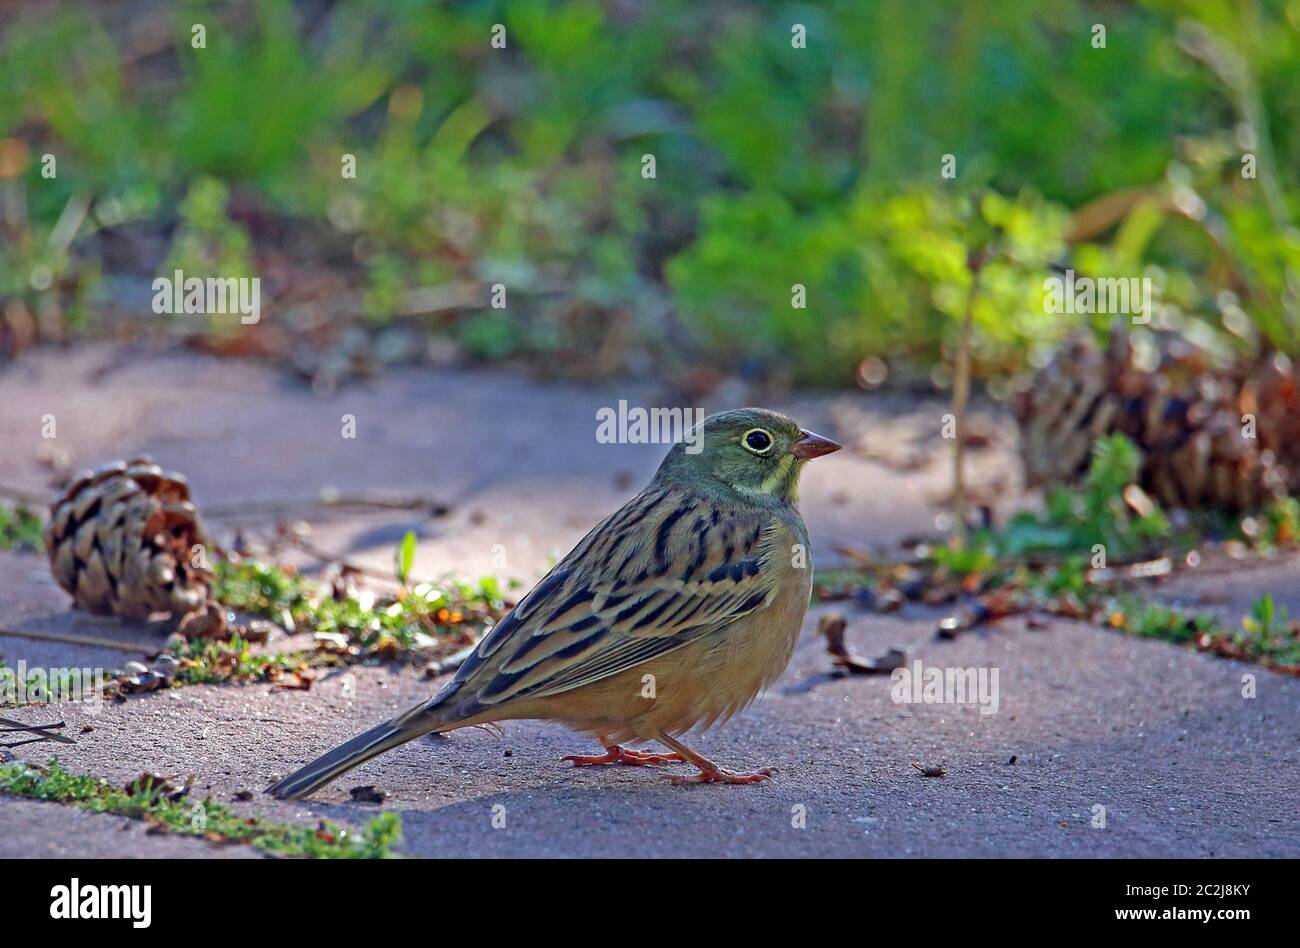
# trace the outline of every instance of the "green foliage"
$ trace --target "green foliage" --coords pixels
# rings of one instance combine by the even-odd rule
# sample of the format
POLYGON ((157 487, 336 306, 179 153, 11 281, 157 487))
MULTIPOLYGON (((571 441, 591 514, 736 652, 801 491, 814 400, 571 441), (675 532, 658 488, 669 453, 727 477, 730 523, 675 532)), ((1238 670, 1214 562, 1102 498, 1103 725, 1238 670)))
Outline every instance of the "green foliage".
POLYGON ((230 190, 221 180, 208 177, 197 177, 180 205, 180 226, 172 244, 170 258, 162 271, 169 275, 173 269, 187 270, 192 274, 218 273, 241 276, 253 275, 250 259, 250 241, 244 229, 229 219, 226 209, 230 190))
POLYGON ((181 169, 229 178, 266 179, 275 187, 287 187, 286 179, 299 174, 312 146, 322 144, 332 129, 376 100, 392 81, 392 64, 364 50, 365 36, 348 28, 362 25, 353 15, 345 16, 315 49, 308 43, 292 6, 270 0, 258 0, 252 30, 230 31, 213 17, 197 18, 192 10, 178 11, 173 21, 182 73, 178 96, 171 101, 170 144, 181 169), (207 22, 206 49, 193 49, 190 43, 192 23, 207 22))
POLYGON ((1028 339, 1047 339, 1064 329, 1059 318, 1043 313, 1042 288, 1049 261, 1061 253, 1066 214, 1029 194, 1012 199, 991 193, 976 197, 914 186, 902 193, 880 194, 865 188, 821 213, 801 212, 779 194, 760 192, 708 200, 699 239, 670 262, 666 275, 703 345, 720 349, 730 340, 753 336, 750 345, 768 347, 755 355, 774 363, 793 363, 797 376, 808 383, 846 378, 864 355, 907 355, 934 362, 963 315, 970 278, 966 254, 990 228, 1000 233, 999 250, 984 270, 974 316, 980 335, 973 355, 987 367, 1010 366, 1028 339), (807 309, 792 307, 792 286, 806 287, 807 309))
POLYGON ((1085 602, 1093 594, 1088 582, 1089 558, 1079 555, 1069 555, 1057 562, 1048 565, 1039 572, 1031 574, 1029 585, 1043 600, 1049 600, 1059 597, 1068 596, 1079 602, 1085 602))
POLYGON ((202 837, 210 840, 249 844, 264 852, 278 856, 316 858, 392 858, 395 854, 392 848, 400 841, 401 825, 398 813, 386 812, 374 817, 360 834, 324 819, 316 827, 279 823, 243 816, 224 804, 211 800, 190 800, 150 778, 139 779, 126 788, 114 788, 101 778, 69 773, 53 758, 45 768, 19 762, 0 766, 0 793, 36 800, 54 802, 97 813, 108 813, 146 822, 156 831, 202 837))
POLYGON ((1236 643, 1254 654, 1267 656, 1280 665, 1300 665, 1300 636, 1285 607, 1276 606, 1271 595, 1264 594, 1253 602, 1249 614, 1242 618, 1242 633, 1236 637, 1236 643))
POLYGON ((417 540, 415 532, 408 530, 404 535, 402 540, 395 551, 396 576, 401 584, 405 585, 414 562, 417 540))
POLYGON ((1269 557, 1280 549, 1295 546, 1300 539, 1300 498, 1287 496, 1273 499, 1258 516, 1250 516, 1237 523, 1234 531, 1239 538, 1250 545, 1258 552, 1269 557))
MULTIPOLYGON (((182 271, 186 279, 218 274, 224 277, 252 277, 257 275, 251 259, 251 242, 244 228, 230 219, 227 213, 229 190, 222 181, 209 177, 196 177, 179 207, 181 222, 173 237, 168 258, 161 269, 161 275, 171 280, 177 270, 182 271)), ((233 321, 220 315, 210 317, 209 325, 216 332, 232 332, 236 328, 233 321)))
POLYGON ((1113 435, 1095 442, 1086 479, 1078 490, 1058 485, 1047 494, 1042 513, 1028 511, 1015 515, 1001 531, 980 531, 973 535, 965 552, 940 554, 953 559, 949 567, 959 574, 987 569, 987 561, 1014 560, 1036 554, 1061 555, 1066 561, 1058 566, 1059 580, 1065 587, 1074 585, 1076 573, 1080 578, 1091 562, 1094 546, 1104 545, 1107 564, 1124 562, 1151 552, 1158 541, 1170 538, 1173 533, 1168 519, 1154 503, 1139 514, 1125 499, 1125 493, 1136 481, 1141 458, 1137 447, 1123 435, 1113 435))
POLYGON ((1280 628, 1285 627, 1288 621, 1286 608, 1277 609, 1271 595, 1263 594, 1252 603, 1250 614, 1242 619, 1244 631, 1263 641, 1267 641, 1275 637, 1279 632, 1280 628))
POLYGON ((997 560, 992 550, 985 544, 970 543, 962 547, 936 546, 931 553, 937 564, 956 575, 965 576, 987 572, 996 567, 997 560))
POLYGON ((233 635, 227 640, 198 639, 174 644, 170 653, 180 663, 174 678, 180 685, 227 683, 271 680, 310 664, 320 664, 322 656, 315 653, 255 653, 251 645, 238 635, 233 635))
POLYGON ((1130 600, 1127 610, 1114 613, 1115 623, 1128 633, 1144 637, 1156 638, 1179 644, 1198 641, 1202 635, 1220 633, 1223 627, 1215 617, 1207 613, 1190 613, 1178 607, 1156 602, 1139 602, 1130 600))
MULTIPOLYGON (((421 649, 436 645, 438 638, 465 632, 465 627, 484 624, 499 615, 504 606, 497 580, 485 576, 476 583, 450 577, 437 587, 423 582, 403 591, 399 597, 387 600, 347 593, 335 595, 302 577, 277 566, 251 561, 218 560, 214 568, 213 597, 223 605, 272 619, 290 630, 305 629, 320 633, 336 633, 364 651, 386 652, 392 649, 421 649)), ((267 656, 250 656, 250 661, 262 662, 267 656)))
POLYGON ((1105 546, 1108 561, 1120 562, 1144 554, 1155 541, 1169 537, 1172 529, 1165 515, 1152 503, 1151 508, 1143 513, 1136 513, 1124 498, 1125 490, 1135 483, 1141 459, 1137 447, 1122 434, 1099 439, 1093 446, 1092 457, 1083 489, 1078 491, 1058 486, 1048 494, 1043 515, 1022 514, 1013 519, 999 539, 999 546, 1005 554, 1014 556, 1037 551, 1059 551, 1089 554, 1094 544, 1105 546))
POLYGON ((43 549, 43 524, 40 518, 35 515, 24 505, 10 506, 0 505, 0 549, 12 549, 33 551, 43 549))
POLYGON ((1156 602, 1145 602, 1132 595, 1123 597, 1110 608, 1110 624, 1128 633, 1179 643, 1194 643, 1232 657, 1290 669, 1300 667, 1300 634, 1284 608, 1276 606, 1271 595, 1263 594, 1252 603, 1249 614, 1242 618, 1240 630, 1231 630, 1211 613, 1188 611, 1180 607, 1156 602))
POLYGON ((1147 0, 1100 14, 1088 0, 1001 0, 996 4, 870 4, 847 0, 798 7, 668 0, 626 8, 582 0, 454 4, 339 2, 311 21, 298 7, 262 0, 240 21, 216 7, 188 5, 171 17, 172 44, 144 66, 92 6, 19 17, 0 41, 0 161, 7 213, 0 242, 0 303, 18 299, 35 312, 53 295, 69 313, 90 313, 102 285, 99 232, 127 224, 175 235, 170 257, 243 273, 260 261, 260 236, 244 209, 322 244, 321 256, 356 283, 361 317, 378 325, 411 311, 410 296, 433 287, 509 285, 510 312, 487 311, 485 298, 457 307, 437 323, 479 358, 599 351, 612 332, 651 352, 842 385, 865 355, 935 363, 948 357, 966 293, 966 252, 993 238, 976 310, 975 368, 987 374, 1013 371, 1074 322, 1043 313, 1042 284, 1049 263, 1068 263, 1085 275, 1152 275, 1173 323, 1196 321, 1244 346, 1255 331, 1295 353, 1300 247, 1294 220, 1300 201, 1300 39, 1290 7, 1147 0), (38 157, 48 150, 61 161, 57 179, 40 178, 38 157), (207 49, 190 46, 190 25, 207 23, 207 49), (494 23, 507 26, 506 49, 488 46, 494 23), (1108 25, 1106 49, 1091 46, 1093 23, 1108 25), (806 287, 807 309, 791 307, 792 285, 806 287), (807 49, 791 45, 793 23, 806 27, 807 49), (640 177, 644 154, 656 156, 656 177, 640 177), (356 156, 356 178, 340 175, 342 156, 356 156), (939 176, 946 154, 956 161, 956 178, 939 176), (1245 154, 1256 157, 1257 176, 1242 176, 1245 154))

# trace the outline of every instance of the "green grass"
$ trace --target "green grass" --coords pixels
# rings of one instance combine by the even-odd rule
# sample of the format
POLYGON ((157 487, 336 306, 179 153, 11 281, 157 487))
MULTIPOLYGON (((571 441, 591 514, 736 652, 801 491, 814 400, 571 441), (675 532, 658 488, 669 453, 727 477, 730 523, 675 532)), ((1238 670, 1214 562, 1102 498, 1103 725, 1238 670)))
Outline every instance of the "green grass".
POLYGON ((156 830, 217 841, 250 845, 263 852, 279 856, 317 858, 391 858, 401 834, 400 816, 391 812, 379 814, 360 833, 326 820, 312 826, 279 823, 242 816, 224 804, 207 799, 200 801, 177 796, 172 787, 155 785, 152 780, 139 780, 124 788, 113 787, 103 778, 69 773, 53 758, 45 768, 19 762, 0 766, 0 793, 35 800, 54 802, 97 813, 107 813, 145 822, 156 830))
POLYGON ((1107 624, 1126 633, 1181 644, 1195 644, 1199 648, 1224 656, 1293 671, 1300 667, 1300 635, 1284 609, 1276 607, 1271 596, 1264 593, 1253 602, 1247 615, 1242 617, 1240 627, 1235 630, 1210 613, 1189 611, 1178 606, 1143 601, 1132 594, 1110 602, 1105 612, 1107 624))
POLYGON ((11 506, 0 505, 0 549, 39 550, 43 548, 43 522, 24 505, 11 506))
POLYGON ((1212 614, 1191 612, 1180 607, 1154 602, 1144 602, 1131 597, 1116 604, 1107 615, 1107 621, 1113 627, 1127 633, 1142 637, 1155 638, 1178 644, 1197 642, 1204 635, 1222 635, 1227 631, 1221 622, 1212 614))
POLYGON ((290 630, 305 629, 320 633, 337 633, 365 653, 390 655, 397 651, 426 649, 467 633, 475 633, 500 616, 505 606, 496 578, 486 576, 475 583, 452 577, 436 586, 423 582, 387 598, 347 594, 337 598, 322 590, 319 585, 281 566, 246 560, 237 561, 221 560, 214 565, 213 597, 223 605, 274 620, 290 630))
POLYGON ((287 653, 255 653, 250 644, 235 634, 228 640, 195 640, 174 644, 169 653, 180 662, 174 680, 181 685, 274 681, 288 674, 311 667, 338 663, 339 659, 336 655, 318 650, 287 653))
POLYGON ((1271 596, 1266 594, 1260 596, 1252 605, 1250 613, 1242 619, 1242 631, 1234 636, 1234 643, 1252 655, 1257 655, 1281 665, 1300 665, 1300 633, 1285 608, 1276 606, 1271 596))

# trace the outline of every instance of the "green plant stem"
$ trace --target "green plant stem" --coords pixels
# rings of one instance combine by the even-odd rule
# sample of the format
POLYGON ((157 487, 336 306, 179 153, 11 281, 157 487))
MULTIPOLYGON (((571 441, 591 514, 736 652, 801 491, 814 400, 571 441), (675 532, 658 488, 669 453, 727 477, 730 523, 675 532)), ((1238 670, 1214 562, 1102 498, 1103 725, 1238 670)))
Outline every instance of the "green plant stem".
POLYGON ((967 293, 964 316, 960 334, 955 366, 953 399, 955 432, 955 445, 953 455, 953 494, 954 516, 953 544, 958 548, 964 547, 966 540, 966 501, 964 467, 966 417, 970 388, 970 347, 973 323, 975 302, 978 291, 981 262, 973 255, 969 265, 971 278, 967 293))

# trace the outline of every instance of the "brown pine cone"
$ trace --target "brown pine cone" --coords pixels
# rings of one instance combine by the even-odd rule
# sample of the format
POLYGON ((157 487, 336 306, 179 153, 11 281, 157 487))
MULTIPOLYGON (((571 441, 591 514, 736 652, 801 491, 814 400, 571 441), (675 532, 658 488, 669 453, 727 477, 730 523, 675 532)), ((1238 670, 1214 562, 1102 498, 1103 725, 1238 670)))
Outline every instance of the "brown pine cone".
POLYGON ((73 482, 62 497, 54 503, 44 537, 53 577, 73 598, 76 607, 92 612, 142 618, 156 612, 187 613, 206 602, 211 575, 206 566, 208 543, 184 477, 175 473, 165 473, 146 456, 126 462, 114 462, 82 475, 73 482))
POLYGON ((1131 438, 1143 453, 1139 484, 1167 509, 1218 509, 1236 512, 1257 508, 1278 495, 1300 491, 1300 378, 1288 360, 1278 354, 1255 363, 1216 367, 1207 353, 1176 337, 1157 337, 1156 365, 1142 364, 1128 335, 1118 326, 1104 352, 1086 330, 1072 335, 1015 400, 1012 408, 1020 428, 1025 481, 1030 486, 1078 482, 1086 472, 1093 443, 1100 437, 1119 433, 1131 438), (1255 416, 1255 438, 1245 436, 1244 415, 1255 416))

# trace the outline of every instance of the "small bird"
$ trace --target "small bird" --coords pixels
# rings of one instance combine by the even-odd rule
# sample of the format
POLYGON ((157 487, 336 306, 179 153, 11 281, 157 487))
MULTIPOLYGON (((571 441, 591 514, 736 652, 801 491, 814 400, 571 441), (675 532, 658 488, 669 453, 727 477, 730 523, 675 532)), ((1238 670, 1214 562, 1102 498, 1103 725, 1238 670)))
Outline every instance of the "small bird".
POLYGON ((797 484, 804 463, 841 447, 769 409, 745 408, 711 415, 689 436, 672 447, 649 485, 587 534, 481 641, 451 681, 429 700, 341 745, 266 790, 280 799, 301 799, 367 760, 426 733, 528 718, 555 721, 595 736, 605 753, 564 757, 575 765, 691 763, 699 772, 671 777, 672 783, 756 783, 771 777, 771 769, 730 772, 683 745, 678 736, 728 719, 776 679, 790 660, 810 598, 812 566, 808 534, 796 505, 797 484), (672 752, 654 753, 621 746, 656 740, 672 752))

